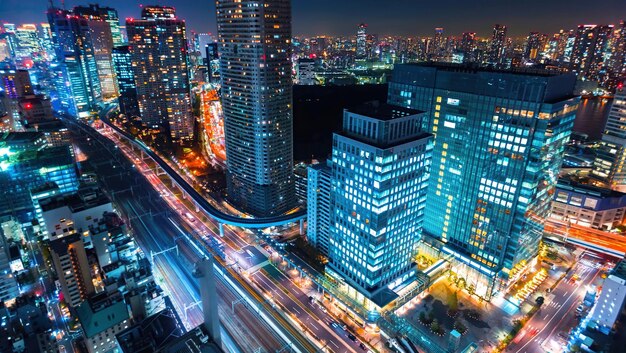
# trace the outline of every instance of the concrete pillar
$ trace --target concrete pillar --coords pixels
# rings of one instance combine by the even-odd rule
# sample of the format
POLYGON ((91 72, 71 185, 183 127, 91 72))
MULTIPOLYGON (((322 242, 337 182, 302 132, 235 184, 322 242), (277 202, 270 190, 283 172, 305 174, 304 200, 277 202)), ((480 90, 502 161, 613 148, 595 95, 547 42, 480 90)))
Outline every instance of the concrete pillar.
POLYGON ((219 223, 219 233, 220 237, 223 237, 224 235, 224 227, 223 223, 219 223))
POLYGON ((300 235, 304 235, 304 219, 301 219, 299 225, 299 233, 300 235))
POLYGON ((213 258, 209 257, 201 260, 196 265, 196 270, 194 272, 199 281, 204 322, 203 324, 213 339, 220 348, 222 346, 217 301, 217 294, 215 280, 215 275, 213 269, 213 258))

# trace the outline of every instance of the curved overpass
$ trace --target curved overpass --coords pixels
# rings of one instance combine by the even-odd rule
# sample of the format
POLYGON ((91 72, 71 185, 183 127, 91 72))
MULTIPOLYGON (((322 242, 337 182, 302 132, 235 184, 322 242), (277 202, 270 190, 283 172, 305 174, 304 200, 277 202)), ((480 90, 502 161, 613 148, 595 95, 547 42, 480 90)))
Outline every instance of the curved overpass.
POLYGON ((212 205, 158 155, 142 142, 137 140, 132 136, 113 124, 107 117, 101 116, 100 119, 109 127, 139 148, 153 160, 172 180, 182 191, 191 197, 196 205, 215 220, 221 223, 244 228, 264 228, 283 225, 299 221, 306 218, 306 210, 299 210, 293 213, 271 217, 259 218, 246 218, 226 213, 218 209, 212 205))

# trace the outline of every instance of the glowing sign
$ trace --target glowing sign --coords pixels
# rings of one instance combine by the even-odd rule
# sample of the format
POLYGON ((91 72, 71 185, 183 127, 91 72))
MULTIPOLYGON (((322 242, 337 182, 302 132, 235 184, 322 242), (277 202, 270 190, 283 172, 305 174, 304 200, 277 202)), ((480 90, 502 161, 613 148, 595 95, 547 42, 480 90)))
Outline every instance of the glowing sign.
POLYGON ((447 104, 449 105, 458 106, 460 104, 460 100, 451 98, 447 98, 447 104))

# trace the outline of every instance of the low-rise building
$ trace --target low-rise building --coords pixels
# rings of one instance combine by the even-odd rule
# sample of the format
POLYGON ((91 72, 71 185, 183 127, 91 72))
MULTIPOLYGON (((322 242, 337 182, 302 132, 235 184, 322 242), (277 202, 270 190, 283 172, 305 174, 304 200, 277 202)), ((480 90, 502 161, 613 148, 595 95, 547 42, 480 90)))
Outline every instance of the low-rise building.
POLYGON ((71 219, 74 223, 74 228, 78 233, 83 235, 86 245, 91 247, 90 228, 97 228, 100 221, 106 213, 113 213, 113 208, 111 202, 105 194, 100 191, 97 187, 89 187, 87 188, 82 188, 75 193, 58 195, 39 200, 42 211, 42 218, 45 229, 48 235, 55 231, 60 223, 64 220, 71 219))
POLYGON ((605 280, 602 286, 602 290, 598 299, 590 314, 590 322, 597 329, 605 334, 609 334, 613 328, 618 318, 626 300, 626 260, 622 260, 613 270, 605 280))
POLYGON ((109 295, 106 291, 90 298, 77 307, 77 315, 82 327, 85 344, 89 353, 104 353, 116 351, 117 345, 116 335, 126 329, 130 326, 130 319, 128 310, 126 304, 121 296, 117 295, 109 295))
POLYGON ((622 223, 626 214, 626 194, 609 189, 579 183, 565 179, 559 179, 551 206, 552 211, 550 217, 556 220, 570 222, 570 223, 601 230, 610 230, 622 223))

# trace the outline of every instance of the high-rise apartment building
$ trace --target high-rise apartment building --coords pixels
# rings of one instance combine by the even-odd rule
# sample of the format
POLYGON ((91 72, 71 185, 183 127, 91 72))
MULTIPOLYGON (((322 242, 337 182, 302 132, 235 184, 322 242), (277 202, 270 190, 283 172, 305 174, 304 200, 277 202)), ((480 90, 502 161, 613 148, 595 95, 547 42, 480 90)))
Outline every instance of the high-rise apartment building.
POLYGON ((475 51, 476 49, 476 32, 466 32, 462 34, 461 45, 461 51, 464 55, 463 62, 474 62, 476 59, 475 51))
POLYGON ((603 186, 620 191, 626 191, 626 90, 623 83, 617 87, 615 95, 609 114, 602 137, 594 162, 593 167, 589 175, 591 179, 603 186))
POLYGON ((62 66, 60 72, 63 76, 63 83, 57 86, 62 91, 59 95, 65 99, 69 99, 69 102, 62 102, 59 106, 67 108, 69 114, 81 117, 87 117, 90 113, 102 99, 102 93, 97 66, 89 20, 75 15, 70 11, 51 7, 47 13, 53 40, 56 52, 55 56, 62 66))
POLYGON ((444 33, 444 28, 435 28, 434 35, 431 47, 429 48, 433 58, 436 60, 440 59, 444 51, 445 42, 444 33))
POLYGON ((609 40, 613 30, 613 25, 580 25, 576 30, 570 58, 570 69, 581 79, 591 80, 601 82, 607 79, 604 67, 604 63, 608 48, 609 40))
POLYGON ((489 54, 488 63, 495 66, 502 64, 505 56, 507 27, 504 25, 496 24, 493 29, 492 39, 491 40, 489 54))
POLYGON ((579 99, 573 96, 575 75, 543 72, 508 71, 455 65, 426 65, 414 64, 396 66, 389 88, 390 103, 425 111, 427 115, 427 129, 435 136, 431 179, 429 183, 424 232, 443 256, 451 256, 458 260, 453 271, 463 278, 472 292, 488 300, 499 290, 521 276, 536 257, 540 240, 561 165, 563 151, 572 129, 579 99))
POLYGON ((190 141, 193 137, 194 120, 191 109, 186 28, 184 20, 177 18, 174 7, 158 6, 144 6, 142 10, 142 19, 127 19, 126 24, 136 85, 138 101, 142 121, 151 127, 168 129, 172 141, 190 141))
POLYGON ((293 171, 293 135, 291 57, 291 0, 217 0, 217 18, 219 39, 220 67, 225 132, 228 196, 233 203, 256 216, 279 215, 295 206, 293 171))
POLYGON ((116 75, 119 92, 118 103, 120 108, 120 112, 129 117, 138 117, 140 114, 137 98, 137 92, 135 78, 132 66, 132 56, 128 45, 115 46, 112 51, 112 56, 113 66, 116 75))
POLYGON ((560 32, 554 34, 548 43, 547 54, 548 58, 556 62, 563 62, 565 54, 565 49, 569 36, 569 32, 562 30, 558 31, 560 32))
POLYGON ((63 220, 60 224, 60 228, 53 233, 49 235, 50 240, 49 245, 53 266, 57 274, 65 302, 71 307, 76 307, 90 295, 95 292, 89 265, 83 241, 82 236, 73 229, 73 222, 70 220, 63 220))
POLYGON ((533 60, 537 59, 539 55, 544 48, 546 36, 538 32, 530 32, 527 38, 527 40, 524 55, 525 60, 533 60))
POLYGON ((19 131, 21 128, 21 121, 19 106, 19 99, 24 96, 33 94, 32 86, 29 74, 27 70, 0 70, 0 117, 3 117, 3 128, 6 132, 13 131, 19 131))
POLYGON ((356 59, 367 59, 367 24, 362 23, 357 27, 356 46, 356 59))
POLYGON ((611 54, 607 64, 608 76, 608 81, 606 85, 609 89, 615 88, 626 75, 626 21, 621 21, 619 25, 614 30, 612 35, 610 47, 611 49, 611 54))
POLYGON ((329 250, 329 263, 326 269, 327 273, 355 290, 355 299, 372 308, 383 307, 398 296, 390 290, 411 279, 415 272, 412 262, 412 257, 421 232, 432 151, 432 135, 420 131, 424 114, 410 109, 372 102, 359 108, 344 111, 342 132, 333 135, 329 250))

